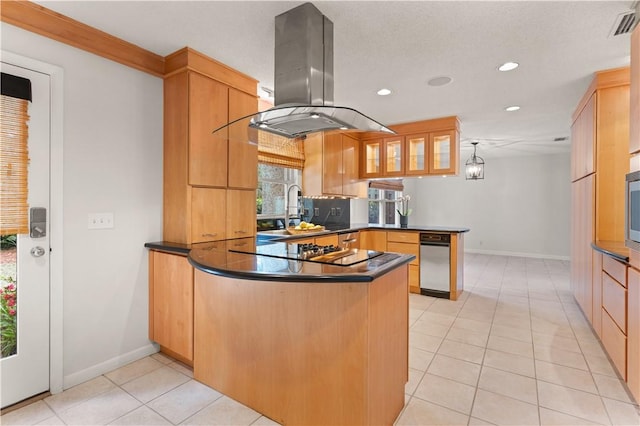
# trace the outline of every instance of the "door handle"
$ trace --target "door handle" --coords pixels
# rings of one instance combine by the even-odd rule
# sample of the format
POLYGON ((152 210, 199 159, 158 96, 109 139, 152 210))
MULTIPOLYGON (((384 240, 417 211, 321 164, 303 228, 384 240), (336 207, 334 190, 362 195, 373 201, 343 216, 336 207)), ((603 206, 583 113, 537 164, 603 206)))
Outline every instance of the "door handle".
POLYGON ((44 255, 45 254, 45 250, 44 248, 40 246, 36 246, 31 249, 30 252, 33 257, 40 257, 44 255))

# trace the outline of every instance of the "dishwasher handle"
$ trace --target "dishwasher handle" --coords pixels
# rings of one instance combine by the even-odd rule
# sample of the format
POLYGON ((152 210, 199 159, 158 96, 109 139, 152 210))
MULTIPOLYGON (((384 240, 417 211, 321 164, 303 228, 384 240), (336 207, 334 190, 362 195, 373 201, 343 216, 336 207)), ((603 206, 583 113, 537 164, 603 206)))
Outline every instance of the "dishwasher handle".
POLYGON ((420 241, 421 245, 450 246, 450 234, 426 233, 420 233, 420 241))

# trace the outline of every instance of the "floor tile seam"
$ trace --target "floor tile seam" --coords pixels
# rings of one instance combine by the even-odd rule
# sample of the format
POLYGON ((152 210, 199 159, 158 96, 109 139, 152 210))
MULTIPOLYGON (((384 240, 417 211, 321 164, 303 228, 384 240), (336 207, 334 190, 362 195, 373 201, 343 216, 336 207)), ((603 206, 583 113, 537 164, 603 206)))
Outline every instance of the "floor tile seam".
MULTIPOLYGON (((538 406, 545 409, 550 410, 573 417, 592 423, 594 423, 602 425, 603 423, 598 420, 591 418, 586 417, 582 415, 578 415, 564 411, 562 411, 557 408, 551 407, 541 404, 538 406)), ((603 406, 604 406, 608 421, 607 425, 616 425, 611 420, 607 411, 603 401, 603 406)), ((625 425, 620 425, 623 426, 625 425)), ((629 426, 631 425, 626 425, 629 426)))
MULTIPOLYGON (((592 368, 587 359, 587 358, 579 344, 578 343, 581 353, 582 357, 590 375, 598 392, 598 396, 605 410, 609 424, 614 424, 611 416, 601 395, 596 381, 594 376, 594 372, 592 368)), ((580 306, 578 304, 578 309, 583 320, 588 324, 589 328, 594 336, 600 340, 595 331, 591 323, 588 319, 580 306)), ((570 326, 575 339, 578 340, 575 328, 573 323, 569 321, 570 326)), ((612 362, 605 350, 606 359, 613 368, 612 362)), ((566 316, 566 310, 563 304, 562 308, 566 316)), ((614 367, 614 371, 617 375, 617 372, 614 367)))
POLYGON ((612 396, 608 395, 603 395, 598 383, 595 379, 594 374, 599 376, 611 378, 614 377, 598 373, 591 373, 594 383, 600 397, 609 399, 621 402, 628 403, 635 405, 634 399, 625 381, 621 377, 616 377, 624 392, 627 397, 627 400, 622 400, 617 397, 612 396))
MULTIPOLYGON (((67 407, 60 411, 56 410, 48 401, 45 400, 48 398, 43 398, 42 401, 57 415, 62 413, 85 402, 89 401, 95 398, 113 390, 120 387, 107 377, 104 374, 100 376, 108 380, 114 387, 110 388, 78 402, 67 407)), ((50 396, 60 395, 74 388, 74 386, 64 390, 59 394, 53 394, 50 396)), ((79 384, 75 386, 77 386, 81 385, 83 383, 79 384)), ((90 380, 83 382, 86 383, 90 380)), ((96 379, 91 379, 92 380, 96 379)))
MULTIPOLYGON (((118 386, 120 389, 132 397, 137 401, 146 406, 148 404, 165 395, 180 386, 186 383, 190 380, 194 380, 176 370, 177 373, 187 378, 188 380, 170 388, 162 393, 156 396, 150 400, 145 402, 141 400, 130 392, 121 386, 118 386)), ((156 387, 153 388, 156 389, 156 387)), ((143 377, 145 376, 140 376, 143 377)))
MULTIPOLYGON (((168 366, 167 364, 164 364, 154 359, 154 361, 160 364, 160 365, 150 370, 145 372, 144 374, 138 375, 132 378, 131 378, 124 382, 118 384, 114 380, 110 379, 107 375, 121 368, 123 368, 133 363, 133 362, 125 365, 117 369, 104 374, 102 375, 108 379, 117 386, 121 387, 121 386, 126 384, 130 382, 153 372, 163 367, 168 366)), ((143 359, 145 358, 140 358, 143 359)))
POLYGON ((459 414, 465 415, 466 416, 470 418, 473 407, 473 402, 471 405, 469 411, 469 413, 463 413, 465 412, 458 410, 460 409, 455 409, 434 401, 428 400, 420 397, 420 396, 415 395, 411 397, 419 400, 421 400, 420 401, 439 406, 448 410, 453 411, 459 414))
MULTIPOLYGON (((161 395, 146 403, 144 405, 155 413, 159 415, 173 425, 178 425, 185 421, 191 417, 196 413, 192 414, 191 414, 181 419, 177 422, 175 423, 166 417, 161 413, 153 408, 149 404, 158 399, 163 395, 161 395)), ((212 403, 226 395, 216 391, 219 395, 219 396, 214 399, 211 403, 212 403)), ((173 390, 177 388, 177 387, 172 389, 173 390)), ((171 391, 166 392, 167 393, 171 391)), ((184 382, 187 383, 189 382, 184 382)))
POLYGON ((536 402, 536 408, 538 419, 538 421, 541 425, 542 421, 540 399, 540 392, 538 384, 537 376, 537 372, 535 359, 535 347, 533 341, 533 313, 531 310, 532 305, 529 291, 529 287, 528 276, 525 270, 525 278, 527 281, 528 296, 529 306, 529 322, 531 325, 531 335, 532 339, 531 344, 533 359, 533 370, 535 386, 536 402))

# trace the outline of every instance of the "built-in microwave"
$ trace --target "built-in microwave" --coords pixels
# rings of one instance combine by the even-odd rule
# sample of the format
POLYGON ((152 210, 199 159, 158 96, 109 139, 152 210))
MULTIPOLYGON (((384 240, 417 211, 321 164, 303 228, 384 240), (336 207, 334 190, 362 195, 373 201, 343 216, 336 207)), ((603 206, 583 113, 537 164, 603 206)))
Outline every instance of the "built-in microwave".
POLYGON ((626 175, 626 209, 625 220, 626 224, 625 241, 627 247, 640 251, 640 170, 626 175))

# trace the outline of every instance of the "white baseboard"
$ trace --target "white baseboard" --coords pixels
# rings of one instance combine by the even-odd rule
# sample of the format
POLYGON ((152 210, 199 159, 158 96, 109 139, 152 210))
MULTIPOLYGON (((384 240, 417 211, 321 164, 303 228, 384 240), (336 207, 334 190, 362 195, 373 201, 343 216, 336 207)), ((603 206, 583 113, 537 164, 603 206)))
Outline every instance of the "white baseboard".
POLYGON ((76 385, 87 381, 114 370, 127 364, 143 358, 159 351, 159 347, 151 343, 149 344, 127 353, 115 357, 96 365, 69 375, 63 376, 63 389, 67 389, 76 385))
POLYGON ((512 256, 517 257, 523 257, 543 259, 570 261, 570 256, 565 256, 553 255, 534 253, 516 252, 502 251, 493 250, 471 249, 465 249, 465 253, 483 254, 492 255, 512 256))

